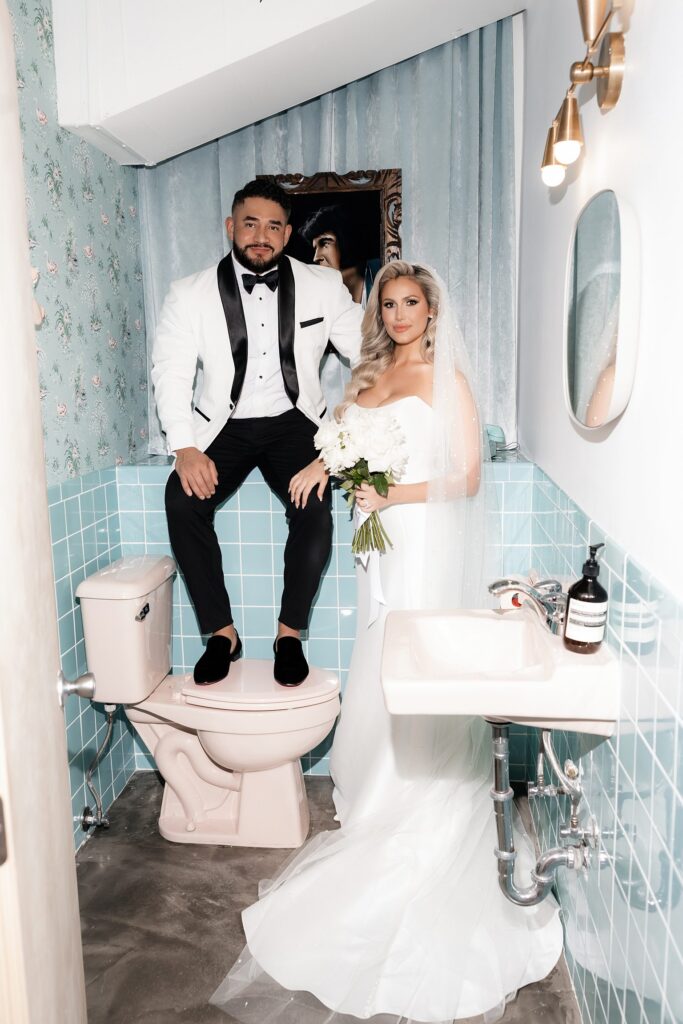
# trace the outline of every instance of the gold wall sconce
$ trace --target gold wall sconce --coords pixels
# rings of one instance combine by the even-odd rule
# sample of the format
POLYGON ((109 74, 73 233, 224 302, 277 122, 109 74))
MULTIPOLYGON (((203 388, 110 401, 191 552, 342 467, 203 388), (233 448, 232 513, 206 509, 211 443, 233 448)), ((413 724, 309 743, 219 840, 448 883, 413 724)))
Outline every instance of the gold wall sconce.
POLYGON ((611 21, 621 3, 615 0, 578 0, 582 30, 587 49, 585 59, 572 64, 570 70, 570 86, 548 133, 541 166, 542 181, 549 187, 556 187, 564 181, 567 167, 578 159, 584 144, 576 91, 579 86, 595 80, 597 87, 597 102, 602 111, 612 110, 619 98, 624 74, 625 56, 624 36, 622 32, 608 32, 611 21), (592 62, 599 48, 597 63, 592 62))

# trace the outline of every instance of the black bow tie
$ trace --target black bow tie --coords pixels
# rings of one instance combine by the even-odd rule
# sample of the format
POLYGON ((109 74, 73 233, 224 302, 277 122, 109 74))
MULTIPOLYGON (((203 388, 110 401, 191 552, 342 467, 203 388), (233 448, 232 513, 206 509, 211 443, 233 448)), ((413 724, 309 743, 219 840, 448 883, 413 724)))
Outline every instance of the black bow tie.
POLYGON ((252 294, 254 287, 258 284, 265 284, 274 292, 278 286, 278 281, 279 273, 277 267, 269 272, 261 276, 246 273, 242 274, 243 285, 247 293, 252 294))

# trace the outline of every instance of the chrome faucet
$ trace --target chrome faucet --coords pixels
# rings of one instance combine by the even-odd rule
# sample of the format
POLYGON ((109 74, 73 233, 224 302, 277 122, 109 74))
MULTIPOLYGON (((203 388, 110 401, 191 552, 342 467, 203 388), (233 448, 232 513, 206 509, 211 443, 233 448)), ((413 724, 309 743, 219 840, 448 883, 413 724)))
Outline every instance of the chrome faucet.
POLYGON ((529 583, 509 578, 503 578, 490 584, 488 588, 491 594, 499 597, 506 593, 518 593, 523 601, 532 606, 547 629, 554 634, 560 634, 564 622, 567 598, 562 591, 562 585, 558 580, 552 579, 541 580, 533 585, 529 583))

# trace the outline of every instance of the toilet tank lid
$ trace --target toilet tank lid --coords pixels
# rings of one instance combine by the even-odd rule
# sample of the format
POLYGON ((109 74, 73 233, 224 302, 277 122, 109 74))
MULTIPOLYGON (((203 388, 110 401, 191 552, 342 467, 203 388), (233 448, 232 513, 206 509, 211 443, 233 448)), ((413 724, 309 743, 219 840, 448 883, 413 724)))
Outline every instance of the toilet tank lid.
POLYGON ((124 557, 84 579, 77 587, 76 594, 78 598, 109 600, 137 599, 150 593, 156 589, 174 574, 176 570, 175 562, 168 556, 161 557, 144 555, 142 556, 124 557))

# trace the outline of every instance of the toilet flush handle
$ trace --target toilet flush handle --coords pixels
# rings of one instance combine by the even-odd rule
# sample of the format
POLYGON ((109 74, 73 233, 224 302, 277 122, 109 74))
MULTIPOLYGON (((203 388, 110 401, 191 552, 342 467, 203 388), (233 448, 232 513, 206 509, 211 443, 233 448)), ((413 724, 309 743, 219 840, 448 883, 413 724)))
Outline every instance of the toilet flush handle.
POLYGON ((79 676, 75 681, 68 681, 60 668, 57 678, 57 691, 60 708, 63 708, 66 698, 71 695, 75 695, 87 699, 93 699, 95 695, 96 684, 94 674, 89 672, 79 676))

